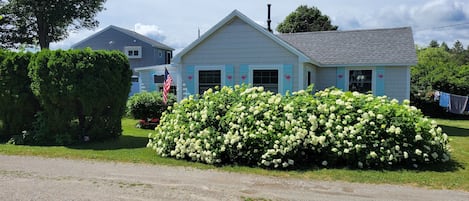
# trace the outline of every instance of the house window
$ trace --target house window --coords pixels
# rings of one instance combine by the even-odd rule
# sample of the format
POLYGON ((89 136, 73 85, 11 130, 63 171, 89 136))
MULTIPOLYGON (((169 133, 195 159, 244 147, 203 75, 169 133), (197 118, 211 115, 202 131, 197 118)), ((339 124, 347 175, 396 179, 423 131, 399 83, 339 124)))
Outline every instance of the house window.
POLYGON ((163 55, 163 53, 160 49, 158 52, 160 59, 163 55))
POLYGON ((266 90, 270 91, 274 93, 278 93, 278 70, 253 70, 253 86, 263 86, 265 90, 266 90))
MULTIPOLYGON (((176 87, 177 86, 170 86, 169 94, 170 93, 171 93, 175 95, 176 95, 176 90, 177 92, 176 87)), ((160 86, 159 89, 160 92, 163 92, 163 86, 160 86)))
POLYGON ((126 46, 124 49, 124 54, 125 52, 128 57, 129 58, 142 58, 142 47, 140 46, 126 46))
POLYGON ((350 70, 349 73, 349 91, 356 91, 362 93, 368 93, 372 91, 372 70, 350 70))
POLYGON ((307 86, 310 86, 311 84, 311 71, 308 71, 307 76, 308 76, 307 79, 307 86))
POLYGON ((221 86, 221 70, 203 70, 199 71, 199 78, 198 76, 199 82, 199 94, 201 94, 201 95, 207 90, 210 88, 214 88, 216 86, 221 86))
POLYGON ((166 54, 165 62, 166 64, 170 64, 170 62, 172 58, 172 52, 171 51, 167 51, 166 54))
POLYGON ((131 82, 139 82, 139 80, 138 76, 132 76, 131 78, 131 82))
POLYGON ((155 75, 153 76, 154 80, 154 83, 164 83, 164 75, 155 75))

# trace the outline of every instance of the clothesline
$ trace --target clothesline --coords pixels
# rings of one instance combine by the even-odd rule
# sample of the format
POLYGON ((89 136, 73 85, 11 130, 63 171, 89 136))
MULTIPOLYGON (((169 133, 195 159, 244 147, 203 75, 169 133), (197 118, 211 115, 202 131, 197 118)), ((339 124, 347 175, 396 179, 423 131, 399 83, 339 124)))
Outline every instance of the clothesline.
POLYGON ((448 112, 456 114, 465 114, 465 113, 469 114, 469 102, 468 104, 469 97, 467 96, 462 96, 444 92, 440 91, 435 91, 434 94, 434 99, 435 101, 439 101, 439 105, 442 107, 446 108, 448 112))

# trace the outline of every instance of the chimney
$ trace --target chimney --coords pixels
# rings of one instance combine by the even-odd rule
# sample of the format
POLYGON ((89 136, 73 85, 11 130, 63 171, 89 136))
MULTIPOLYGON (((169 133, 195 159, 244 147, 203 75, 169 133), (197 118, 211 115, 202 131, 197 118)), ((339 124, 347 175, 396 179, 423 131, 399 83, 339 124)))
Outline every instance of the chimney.
POLYGON ((272 33, 271 24, 271 15, 270 17, 271 11, 271 4, 267 4, 268 10, 267 26, 267 30, 272 33))

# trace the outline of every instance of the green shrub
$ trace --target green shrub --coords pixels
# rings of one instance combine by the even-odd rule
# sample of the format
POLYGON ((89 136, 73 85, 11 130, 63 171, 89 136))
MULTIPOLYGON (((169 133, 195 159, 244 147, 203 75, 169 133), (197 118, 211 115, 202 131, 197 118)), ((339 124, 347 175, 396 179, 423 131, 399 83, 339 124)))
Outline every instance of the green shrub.
POLYGON ((127 102, 127 114, 136 119, 155 118, 160 118, 162 114, 167 108, 169 106, 173 105, 176 101, 176 97, 172 94, 168 94, 168 100, 167 104, 164 104, 162 94, 161 92, 141 92, 136 94, 129 98, 127 102))
POLYGON ((28 65, 31 57, 31 53, 20 53, 5 51, 0 51, 0 120, 3 126, 0 131, 0 141, 4 141, 9 139, 14 136, 20 136, 24 130, 30 130, 33 122, 35 113, 39 110, 39 105, 38 101, 30 89, 30 84, 31 82, 28 76, 28 65))
POLYGON ((99 140, 118 136, 122 133, 121 124, 121 119, 125 111, 125 106, 130 88, 131 72, 127 57, 119 51, 94 51, 87 50, 51 51, 41 51, 34 56, 29 66, 29 75, 32 81, 31 86, 35 95, 39 98, 43 110, 36 120, 34 129, 30 136, 34 144, 68 144, 83 140, 99 140))
POLYGON ((386 168, 398 166, 414 167, 418 165, 445 162, 449 160, 449 151, 448 138, 435 123, 423 117, 420 111, 409 105, 408 100, 401 104, 396 100, 389 100, 385 97, 375 97, 354 92, 345 92, 335 89, 326 89, 311 96, 311 89, 284 96, 264 91, 262 87, 235 86, 234 88, 224 87, 219 91, 208 90, 202 97, 191 97, 173 105, 172 111, 163 114, 160 124, 150 136, 148 146, 154 149, 158 155, 213 164, 240 164, 274 168, 283 168, 303 166, 312 164, 328 166, 343 165, 360 168, 386 168))

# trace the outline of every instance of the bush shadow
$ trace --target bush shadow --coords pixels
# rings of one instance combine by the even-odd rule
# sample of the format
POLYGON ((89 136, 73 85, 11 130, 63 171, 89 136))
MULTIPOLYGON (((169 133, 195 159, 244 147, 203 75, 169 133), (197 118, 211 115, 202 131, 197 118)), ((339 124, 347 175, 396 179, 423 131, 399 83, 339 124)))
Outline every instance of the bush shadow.
MULTIPOLYGON (((448 160, 450 161, 444 163, 438 164, 425 164, 421 165, 417 168, 410 166, 402 165, 384 168, 374 167, 376 168, 368 168, 360 169, 356 167, 352 167, 344 164, 337 164, 330 166, 328 166, 327 169, 345 169, 349 170, 374 171, 405 171, 428 172, 438 172, 442 173, 447 172, 453 172, 462 170, 466 169, 463 163, 452 159, 448 160)), ((326 167, 315 164, 307 165, 296 166, 292 168, 284 169, 287 171, 295 171, 299 172, 318 171, 326 167)))
POLYGON ((113 139, 109 139, 105 141, 98 141, 94 142, 71 145, 67 146, 67 147, 72 149, 87 150, 108 150, 129 149, 133 149, 142 148, 146 147, 146 146, 148 142, 148 138, 147 137, 143 137, 131 136, 123 135, 113 139))
POLYGON ((425 165, 418 169, 415 170, 424 171, 443 172, 452 172, 460 170, 465 168, 464 164, 452 159, 451 160, 445 163, 441 164, 437 164, 425 165))
POLYGON ((443 131, 444 132, 448 134, 450 136, 467 137, 469 137, 469 129, 457 127, 443 125, 439 125, 439 127, 441 127, 443 131))

